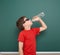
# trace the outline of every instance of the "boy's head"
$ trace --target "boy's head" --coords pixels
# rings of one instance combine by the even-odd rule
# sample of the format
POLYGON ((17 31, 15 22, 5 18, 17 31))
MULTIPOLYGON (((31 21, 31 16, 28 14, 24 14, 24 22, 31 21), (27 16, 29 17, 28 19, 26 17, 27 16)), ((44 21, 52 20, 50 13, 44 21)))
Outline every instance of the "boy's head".
POLYGON ((23 16, 21 17, 17 20, 16 25, 20 30, 24 30, 25 27, 31 27, 33 23, 31 23, 33 22, 26 17, 27 16, 23 16))

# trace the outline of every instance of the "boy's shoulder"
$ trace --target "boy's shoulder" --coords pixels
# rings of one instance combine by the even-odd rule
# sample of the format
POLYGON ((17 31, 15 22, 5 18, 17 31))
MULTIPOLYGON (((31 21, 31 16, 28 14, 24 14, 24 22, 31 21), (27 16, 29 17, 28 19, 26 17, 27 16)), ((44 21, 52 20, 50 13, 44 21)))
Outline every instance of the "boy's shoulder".
MULTIPOLYGON (((35 30, 40 28, 35 27, 37 28, 31 28, 31 30, 35 30)), ((22 30, 22 31, 19 32, 21 33, 25 33, 26 30, 22 30)))
POLYGON ((31 29, 34 30, 39 29, 39 27, 38 27, 34 28, 31 29))
POLYGON ((23 34, 25 32, 23 30, 19 32, 19 34, 23 34))

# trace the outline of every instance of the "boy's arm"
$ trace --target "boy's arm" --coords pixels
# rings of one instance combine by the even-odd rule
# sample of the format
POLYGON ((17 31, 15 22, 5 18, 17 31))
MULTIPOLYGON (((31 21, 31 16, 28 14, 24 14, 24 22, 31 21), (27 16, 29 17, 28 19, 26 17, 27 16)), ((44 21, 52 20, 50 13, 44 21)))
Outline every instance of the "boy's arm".
POLYGON ((18 42, 19 46, 18 44, 19 48, 19 55, 23 55, 23 42, 18 42))
POLYGON ((41 24, 40 31, 40 32, 46 30, 47 28, 47 26, 41 18, 37 16, 34 16, 32 20, 33 21, 37 21, 41 24))
POLYGON ((39 18, 39 23, 41 24, 40 31, 40 32, 46 30, 47 28, 47 26, 41 18, 39 18))

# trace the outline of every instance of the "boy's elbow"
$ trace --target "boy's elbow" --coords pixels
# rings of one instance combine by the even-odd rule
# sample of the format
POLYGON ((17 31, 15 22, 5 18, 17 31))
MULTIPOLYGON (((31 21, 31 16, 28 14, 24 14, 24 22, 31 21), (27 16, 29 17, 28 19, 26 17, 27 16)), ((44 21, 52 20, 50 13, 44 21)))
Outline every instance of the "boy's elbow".
POLYGON ((43 26, 45 27, 40 27, 40 32, 46 30, 47 28, 47 26, 43 26))
POLYGON ((46 31, 47 27, 47 25, 45 28, 46 31))

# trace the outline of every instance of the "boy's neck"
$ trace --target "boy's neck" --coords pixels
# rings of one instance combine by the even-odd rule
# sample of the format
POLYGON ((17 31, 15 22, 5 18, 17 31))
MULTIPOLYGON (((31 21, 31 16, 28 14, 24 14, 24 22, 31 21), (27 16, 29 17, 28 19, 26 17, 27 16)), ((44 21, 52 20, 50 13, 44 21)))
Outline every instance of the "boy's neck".
POLYGON ((32 27, 28 26, 23 29, 25 30, 30 30, 31 28, 32 27))

